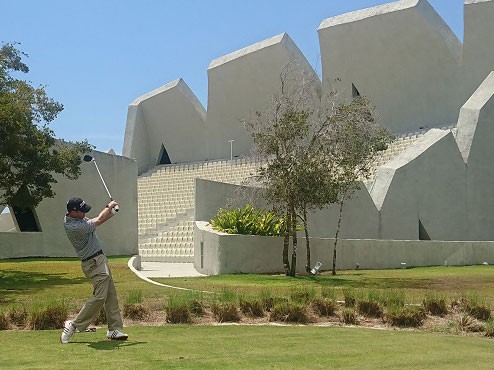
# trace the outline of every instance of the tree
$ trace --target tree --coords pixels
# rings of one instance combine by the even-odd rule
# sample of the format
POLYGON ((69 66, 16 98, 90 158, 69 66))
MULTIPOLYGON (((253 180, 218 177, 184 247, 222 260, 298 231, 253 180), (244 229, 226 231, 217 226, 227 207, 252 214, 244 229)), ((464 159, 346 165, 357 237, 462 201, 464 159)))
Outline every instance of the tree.
POLYGON ((334 249, 333 269, 336 263, 336 245, 342 217, 344 203, 358 188, 358 179, 369 175, 372 163, 377 152, 386 148, 391 136, 387 130, 375 122, 373 112, 367 99, 359 97, 348 103, 342 102, 336 90, 329 93, 326 100, 321 100, 315 75, 293 62, 285 67, 280 76, 281 94, 273 98, 270 106, 263 112, 257 112, 254 120, 243 122, 253 138, 255 155, 266 158, 266 164, 259 169, 256 179, 265 187, 264 197, 280 214, 284 215, 287 223, 283 251, 283 264, 286 275, 295 276, 298 240, 297 239, 297 225, 302 222, 305 233, 307 258, 306 271, 310 271, 311 262, 308 217, 309 211, 325 208, 334 203, 340 204, 340 209, 334 249), (291 262, 289 258, 289 245, 292 238, 291 262))
POLYGON ((295 277, 298 244, 297 233, 298 225, 302 222, 306 238, 307 261, 306 270, 310 269, 310 243, 307 213, 311 209, 324 207, 334 199, 335 195, 328 169, 329 165, 321 154, 321 144, 328 122, 319 118, 320 92, 318 88, 320 84, 314 73, 302 67, 295 61, 285 67, 280 76, 280 95, 274 97, 269 107, 263 112, 257 112, 254 120, 243 121, 253 138, 255 155, 265 158, 267 163, 259 169, 256 179, 265 187, 264 197, 280 215, 284 215, 286 222, 286 231, 284 237, 283 264, 286 275, 295 277), (291 260, 289 256, 289 249, 290 237, 292 241, 291 260))
POLYGON ((389 130, 376 122, 374 109, 367 98, 359 96, 348 103, 339 103, 328 117, 330 128, 328 134, 331 139, 331 145, 326 146, 327 154, 334 166, 334 183, 337 189, 337 202, 339 206, 339 212, 333 248, 333 256, 332 275, 336 274, 337 245, 345 201, 351 198, 355 191, 360 189, 360 180, 370 178, 372 164, 375 160, 378 153, 387 149, 394 136, 389 130))
POLYGON ((21 60, 28 55, 16 49, 16 44, 8 43, 2 45, 0 49, 0 204, 7 204, 22 210, 36 207, 43 198, 55 196, 50 184, 57 183, 54 174, 60 174, 72 180, 77 178, 80 174, 81 154, 93 149, 86 141, 78 142, 64 142, 56 139, 49 125, 63 109, 63 105, 48 97, 43 86, 34 88, 29 82, 12 77, 17 73, 28 73, 30 68, 21 60))

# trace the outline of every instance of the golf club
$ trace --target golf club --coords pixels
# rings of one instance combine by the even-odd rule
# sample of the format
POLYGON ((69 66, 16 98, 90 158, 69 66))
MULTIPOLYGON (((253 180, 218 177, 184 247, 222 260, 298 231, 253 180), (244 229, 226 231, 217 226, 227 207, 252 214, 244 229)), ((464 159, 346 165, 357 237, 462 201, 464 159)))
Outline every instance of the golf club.
MULTIPOLYGON (((86 162, 93 162, 96 168, 102 182, 105 188, 107 193, 110 198, 110 200, 114 200, 113 199, 107 186, 102 176, 98 166, 95 160, 92 156, 88 155, 84 155, 83 160, 86 162)), ((114 208, 114 209, 117 213, 119 211, 119 207, 117 204, 114 208)))

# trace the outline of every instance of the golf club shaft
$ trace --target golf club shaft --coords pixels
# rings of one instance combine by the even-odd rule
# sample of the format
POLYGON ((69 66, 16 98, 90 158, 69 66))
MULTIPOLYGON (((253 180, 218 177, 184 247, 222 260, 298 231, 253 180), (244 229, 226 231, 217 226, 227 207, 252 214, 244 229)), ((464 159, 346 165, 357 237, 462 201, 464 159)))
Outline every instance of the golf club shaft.
MULTIPOLYGON (((110 199, 110 200, 114 200, 113 199, 106 184, 104 180, 97 164, 95 160, 94 159, 92 160, 95 165, 96 168, 102 182, 110 199)), ((119 207, 117 204, 114 208, 117 212, 119 211, 119 207)))

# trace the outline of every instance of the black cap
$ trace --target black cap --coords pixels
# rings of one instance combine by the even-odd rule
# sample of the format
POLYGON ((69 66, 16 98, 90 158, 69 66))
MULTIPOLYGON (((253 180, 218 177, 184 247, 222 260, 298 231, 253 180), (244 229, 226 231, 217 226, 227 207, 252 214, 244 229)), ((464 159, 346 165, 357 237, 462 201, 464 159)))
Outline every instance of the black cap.
POLYGON ((67 211, 80 211, 84 213, 88 213, 90 211, 91 207, 91 206, 85 203, 83 199, 76 197, 72 197, 67 203, 67 211))

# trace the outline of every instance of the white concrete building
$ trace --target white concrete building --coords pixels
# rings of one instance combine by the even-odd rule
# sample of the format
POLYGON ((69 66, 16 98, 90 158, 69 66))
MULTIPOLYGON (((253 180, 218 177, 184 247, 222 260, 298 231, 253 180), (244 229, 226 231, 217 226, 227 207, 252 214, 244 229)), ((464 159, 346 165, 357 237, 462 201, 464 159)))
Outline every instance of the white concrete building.
MULTIPOLYGON (((195 239, 193 221, 206 221, 233 196, 242 177, 255 170, 256 163, 241 159, 250 156, 251 136, 243 127, 241 121, 264 109, 280 90, 280 73, 287 64, 296 61, 299 67, 315 77, 322 96, 336 85, 346 98, 366 95, 376 107, 384 124, 400 137, 380 159, 375 174, 346 206, 341 233, 343 239, 359 239, 387 241, 494 241, 493 145, 494 139, 494 31, 494 0, 465 0, 465 35, 463 45, 426 0, 403 0, 326 19, 322 13, 318 30, 322 68, 320 81, 304 56, 287 34, 281 34, 213 60, 208 67, 208 108, 204 108, 182 79, 176 80, 138 98, 129 105, 123 151, 124 158, 113 156, 108 164, 108 182, 122 193, 114 196, 122 202, 122 209, 135 213, 126 214, 125 227, 139 226, 139 253, 147 260, 194 261, 197 266, 209 266, 207 271, 219 271, 205 261, 219 245, 208 247, 207 241, 219 239, 196 227, 195 239), (115 169, 124 161, 123 172, 115 169), (235 140, 231 154, 229 140, 235 140), (132 177, 139 174, 138 185, 132 177), (230 154, 238 159, 229 162, 230 154)), ((337 209, 329 208, 311 216, 311 235, 320 238, 332 238, 336 227, 337 209)), ((454 254, 452 260, 461 262, 472 246, 464 244, 457 248, 444 248, 454 254)), ((48 215, 51 204, 63 209, 61 200, 49 200, 39 213, 48 215)), ((416 263, 436 263, 446 256, 438 252, 433 261, 419 255, 416 263)), ((69 192, 65 184, 59 188, 63 201, 69 192)), ((366 257, 370 261, 378 261, 377 250, 366 257)), ((136 231, 124 244, 137 243, 136 231)), ((373 267, 388 266, 381 259, 373 267)), ((356 260, 347 256, 349 266, 356 260)), ((475 261, 465 257, 464 263, 475 261)), ((121 233, 123 224, 116 227, 121 233)))
MULTIPOLYGON (((321 97, 336 86, 346 99, 365 94, 375 106, 384 124, 400 137, 379 161, 375 175, 346 205, 341 234, 346 239, 393 240, 480 241, 494 240, 494 192, 490 189, 494 176, 489 166, 494 158, 490 143, 494 138, 494 108, 492 104, 494 59, 493 0, 465 1, 465 39, 463 45, 426 0, 403 0, 322 20, 318 30, 322 60, 321 97)), ((235 194, 235 182, 206 171, 201 162, 217 160, 207 168, 225 168, 221 161, 230 157, 228 140, 235 140, 234 155, 240 158, 250 156, 251 137, 239 121, 263 109, 280 90, 279 75, 284 66, 295 60, 304 69, 314 71, 288 35, 281 34, 212 61, 208 70, 209 91, 207 112, 202 108, 189 90, 184 94, 178 83, 165 85, 161 91, 173 84, 176 93, 160 94, 160 110, 154 110, 144 102, 155 99, 148 94, 138 99, 140 108, 136 113, 134 102, 129 108, 124 154, 137 160, 140 174, 148 170, 142 181, 142 188, 152 183, 157 190, 167 176, 163 169, 153 168, 161 159, 161 146, 165 147, 171 164, 198 162, 192 176, 214 181, 197 180, 190 190, 195 196, 186 213, 197 221, 206 221, 235 194), (165 109, 170 105, 176 106, 176 100, 190 109, 165 109), (155 136, 157 128, 173 135, 155 136), (137 126, 145 126, 149 133, 134 131, 137 126), (183 144, 176 149, 168 141, 183 144), (199 112, 191 119, 190 111, 199 112)), ((146 242, 144 250, 148 259, 173 259, 165 224, 154 223, 152 236, 147 231, 139 237, 146 242)), ((334 236, 338 211, 330 207, 311 216, 311 236, 325 238, 334 236)), ((201 235, 201 240, 194 239, 194 252, 182 256, 200 266, 219 245, 208 247, 201 235)), ((174 173, 188 174, 186 167, 177 165, 166 169, 174 173)), ((196 237, 205 231, 196 229, 196 237)))

